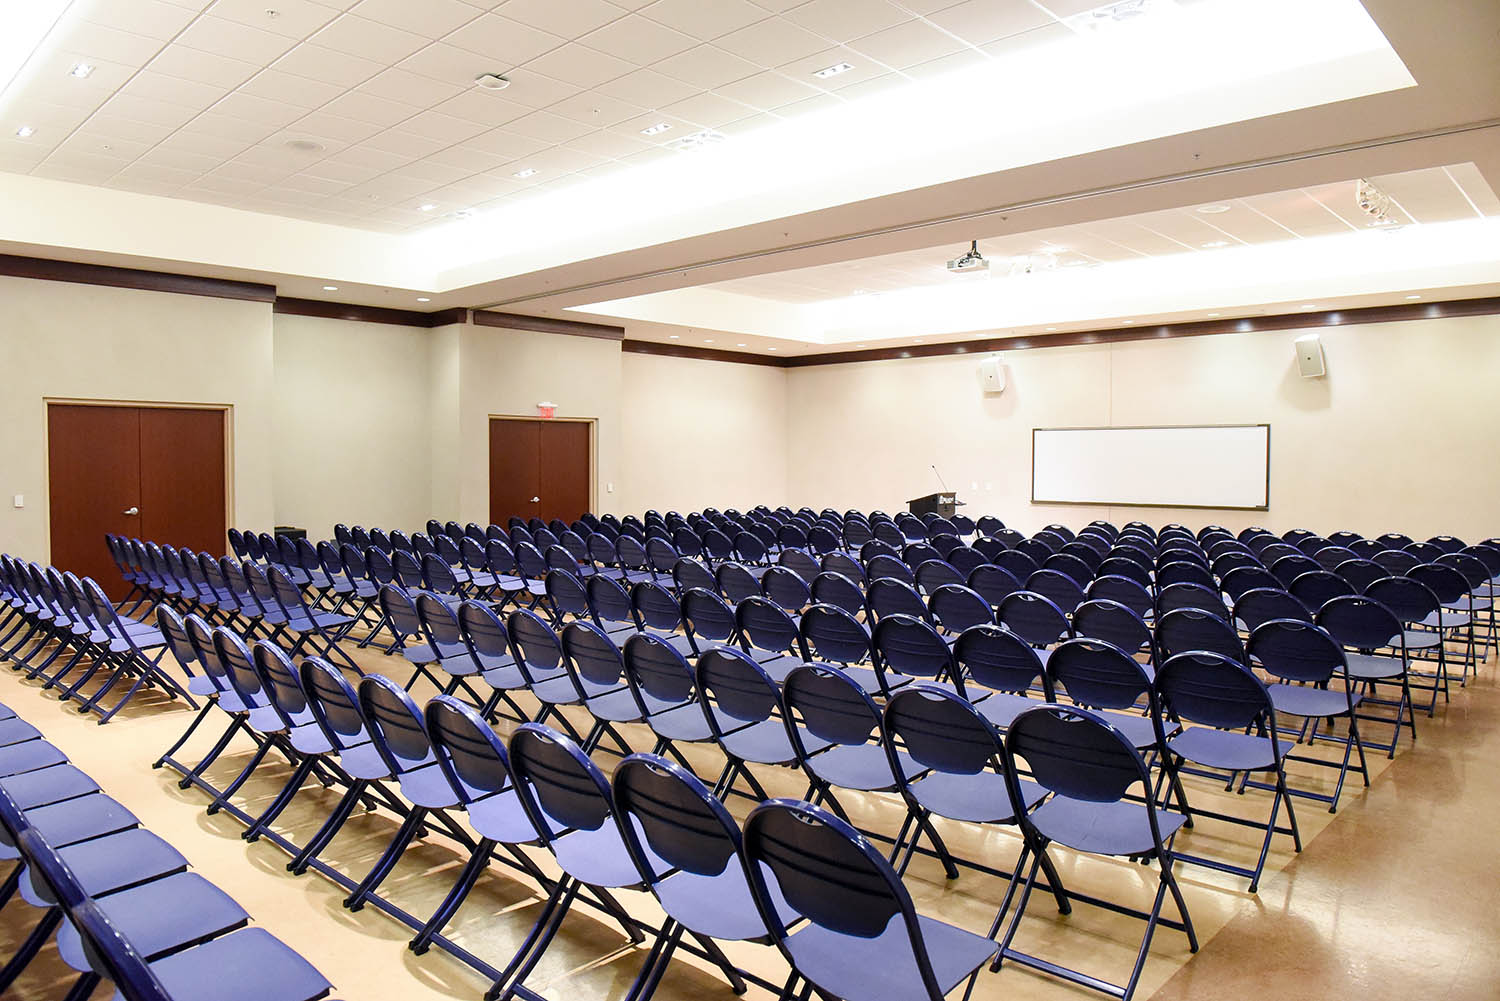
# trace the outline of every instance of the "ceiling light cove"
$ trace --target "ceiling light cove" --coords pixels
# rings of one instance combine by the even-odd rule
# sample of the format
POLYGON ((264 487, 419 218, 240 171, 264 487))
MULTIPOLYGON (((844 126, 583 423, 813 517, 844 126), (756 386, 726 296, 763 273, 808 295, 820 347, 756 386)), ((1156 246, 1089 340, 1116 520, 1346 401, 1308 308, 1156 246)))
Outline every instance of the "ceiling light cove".
POLYGON ((853 65, 847 62, 841 62, 818 70, 813 72, 813 76, 821 79, 825 79, 840 75, 854 69, 853 65))
POLYGON ((93 65, 83 62, 74 65, 69 72, 69 76, 80 79, 88 78, 95 70, 93 65))
POLYGON ((6 4, 3 13, 3 28, 0 32, 0 95, 4 94, 33 53, 48 35, 70 4, 72 0, 25 0, 20 2, 6 4))
POLYGON ((641 134, 649 136, 654 136, 669 131, 673 126, 669 123, 658 123, 640 130, 641 134))

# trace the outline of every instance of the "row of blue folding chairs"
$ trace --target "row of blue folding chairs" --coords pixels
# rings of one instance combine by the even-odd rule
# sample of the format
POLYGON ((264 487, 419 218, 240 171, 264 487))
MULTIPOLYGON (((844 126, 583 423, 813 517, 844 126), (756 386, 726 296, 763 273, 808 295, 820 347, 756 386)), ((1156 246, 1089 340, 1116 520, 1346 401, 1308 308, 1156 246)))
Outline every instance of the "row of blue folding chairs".
MULTIPOLYGON (((652 854, 629 855, 607 841, 621 832, 589 803, 588 788, 608 789, 586 753, 595 735, 581 740, 559 713, 560 731, 526 722, 512 739, 508 766, 501 743, 480 711, 450 695, 439 695, 422 711, 394 681, 371 675, 354 688, 339 671, 314 657, 295 670, 276 646, 257 642, 252 651, 222 627, 203 640, 207 627, 189 622, 180 630, 203 663, 229 681, 220 708, 253 719, 267 744, 286 740, 299 770, 262 816, 245 819, 250 837, 260 838, 316 766, 336 761, 351 804, 374 788, 382 803, 404 813, 403 825, 368 876, 357 883, 336 875, 350 890, 349 907, 376 902, 414 928, 417 952, 437 943, 494 977, 492 996, 524 994, 523 983, 580 888, 600 891, 643 886, 656 889, 669 916, 700 937, 765 938, 764 934, 727 936, 696 924, 725 902, 723 882, 697 887, 709 895, 692 900, 692 878, 667 893, 658 880, 685 871, 709 878, 724 873, 724 855, 695 867, 681 847, 668 855, 654 837, 713 830, 671 813, 688 806, 727 818, 720 803, 740 773, 763 799, 749 763, 802 766, 829 816, 808 805, 798 808, 867 847, 872 836, 847 828, 835 787, 897 791, 908 804, 908 820, 884 858, 868 847, 862 853, 896 885, 924 833, 956 876, 932 818, 1021 825, 1024 849, 989 938, 993 939, 1018 888, 1022 899, 1004 938, 1007 945, 1041 868, 1062 909, 1093 898, 1065 891, 1045 852, 1049 842, 1162 861, 1161 883, 1138 962, 1124 991, 1138 978, 1163 894, 1173 892, 1171 839, 1195 815, 1172 774, 1178 813, 1158 804, 1145 760, 1118 724, 1133 718, 1032 701, 1007 721, 1007 743, 1024 747, 1029 726, 1072 731, 1076 752, 1099 764, 1098 740, 1113 741, 1116 764, 1131 770, 1110 802, 1139 784, 1130 836, 1111 845, 1088 839, 1071 792, 1088 787, 1087 800, 1104 801, 1091 770, 1049 736, 1021 752, 1040 787, 1006 764, 997 730, 976 705, 947 688, 912 684, 878 707, 856 680, 832 664, 802 665, 778 687, 743 651, 713 647, 691 669, 669 644, 642 634, 629 640, 624 656, 643 668, 653 692, 688 683, 714 694, 698 706, 658 704, 645 721, 658 733, 653 755, 626 752, 615 783, 646 761, 642 774, 686 784, 695 796, 657 787, 641 798, 668 813, 641 820, 622 835, 649 838, 652 854), (506 861, 552 890, 546 910, 527 946, 501 972, 442 939, 440 933, 499 847, 506 861), (380 884, 422 825, 440 827, 472 853, 452 893, 429 919, 419 920, 375 896, 380 884), (712 788, 687 772, 677 742, 718 739, 730 765, 712 788), (538 842, 551 849, 573 884, 550 885, 522 860, 519 846, 538 842), (443 819, 445 811, 464 809, 482 840, 476 843, 443 819), (697 737, 682 710, 689 708, 702 720, 697 737), (1159 825, 1164 834, 1144 844, 1136 839, 1159 825), (395 782, 405 802, 381 784, 395 782), (654 860, 630 873, 622 865, 654 860)), ((1208 719, 1207 735, 1229 715, 1261 730, 1265 761, 1252 762, 1235 733, 1234 770, 1274 772, 1277 805, 1286 799, 1273 710, 1263 685, 1239 664, 1195 653, 1174 662, 1146 689, 1170 694, 1149 722, 1179 735, 1186 719, 1208 719)), ((1108 645, 1076 640, 1055 658, 1060 666, 1078 658, 1080 671, 1063 682, 1084 691, 1101 653, 1118 665, 1133 663, 1108 645)), ((303 871, 348 815, 341 807, 307 846, 285 845, 303 871)), ((557 643, 568 663, 586 664, 589 626, 573 623, 557 643)), ((883 993, 846 992, 789 948, 793 969, 841 997, 884 997, 883 993)), ((1194 745, 1166 743, 1169 761, 1216 759, 1199 734, 1194 745)), ((511 615, 512 631, 525 635, 547 628, 534 614, 520 609, 511 615)), ((594 900, 630 932, 640 927, 604 892, 594 900)), ((666 956, 649 959, 636 986, 655 984, 666 956)), ((628 691, 622 687, 589 695, 591 712, 628 691)), ((534 660, 533 637, 520 643, 520 661, 534 660)), ((993 942, 964 977, 1001 951, 993 942)), ((771 939, 786 947, 797 934, 772 931, 771 939)), ((663 927, 654 953, 674 940, 663 927)), ((1034 958, 1007 951, 1003 955, 1025 965, 1034 958)), ((733 984, 737 975, 710 949, 733 984)), ((956 979, 924 994, 940 997, 956 979)), ((609 642, 594 629, 595 651, 609 642)), ((222 809, 232 790, 213 802, 222 809)))
POLYGON ((189 861, 166 841, 144 828, 136 817, 9 708, 0 705, 0 857, 15 864, 0 890, 0 906, 15 909, 15 897, 36 912, 30 932, 0 972, 0 993, 7 992, 49 941, 55 941, 58 957, 78 975, 66 997, 82 1001, 106 981, 127 1001, 186 1001, 209 998, 267 1001, 316 1001, 331 992, 330 983, 298 953, 264 929, 250 924, 251 916, 220 888, 190 869, 189 861))
POLYGON ((166 644, 156 627, 121 614, 93 579, 0 554, 0 599, 5 613, 0 618, 0 660, 30 679, 44 679, 43 690, 57 689, 63 702, 77 701, 78 711, 98 713, 101 725, 119 713, 142 688, 150 687, 196 706, 192 697, 161 664, 166 644), (109 693, 119 691, 112 705, 109 693))

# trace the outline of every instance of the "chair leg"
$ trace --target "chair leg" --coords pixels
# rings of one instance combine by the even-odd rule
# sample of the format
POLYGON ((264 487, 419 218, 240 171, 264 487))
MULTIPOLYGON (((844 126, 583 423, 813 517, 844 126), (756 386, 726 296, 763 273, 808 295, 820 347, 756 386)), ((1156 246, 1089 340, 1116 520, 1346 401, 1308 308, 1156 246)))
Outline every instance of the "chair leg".
POLYGON ((227 804, 229 799, 233 796, 259 765, 271 748, 273 741, 265 740, 254 754, 249 762, 234 780, 211 802, 206 811, 210 815, 215 814, 227 804))
POLYGON ((0 994, 4 993, 47 943, 63 918, 62 908, 54 906, 48 909, 28 937, 0 971, 0 994))
POLYGON ((217 708, 213 702, 208 702, 201 708, 185 731, 152 765, 152 769, 159 769, 187 742, 212 709, 217 708))
POLYGON ((246 727, 246 720, 244 716, 235 716, 229 726, 216 744, 210 749, 209 753, 180 780, 178 784, 180 789, 186 789, 198 781, 203 771, 221 755, 235 735, 246 727))
POLYGON ((247 842, 255 842, 261 835, 290 804, 318 762, 317 756, 307 756, 300 763, 289 780, 268 807, 240 836, 247 842))
POLYGON ((453 887, 437 909, 408 944, 409 949, 420 956, 429 950, 432 940, 442 929, 457 911, 481 875, 487 867, 496 843, 488 838, 481 840, 460 874, 453 887))
POLYGON ((308 843, 287 865, 288 871, 296 875, 302 875, 311 863, 333 838, 347 821, 363 797, 368 784, 365 780, 357 780, 349 788, 334 810, 308 843))
POLYGON ((366 876, 344 901, 344 906, 352 911, 359 911, 394 867, 397 860, 417 834, 418 830, 428 811, 420 806, 412 809, 385 851, 366 876))
POLYGON ((578 892, 579 884, 570 877, 565 876, 551 894, 536 922, 521 947, 501 975, 484 995, 485 1001, 496 1001, 503 996, 508 1001, 515 989, 531 971, 555 935, 567 911, 578 892))

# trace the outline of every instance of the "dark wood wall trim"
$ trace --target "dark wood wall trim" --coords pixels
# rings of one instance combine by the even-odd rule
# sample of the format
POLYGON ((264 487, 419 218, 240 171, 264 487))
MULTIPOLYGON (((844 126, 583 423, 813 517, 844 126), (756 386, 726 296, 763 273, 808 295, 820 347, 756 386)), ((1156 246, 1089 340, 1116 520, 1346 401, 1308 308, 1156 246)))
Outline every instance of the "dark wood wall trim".
POLYGON ((466 322, 468 310, 460 308, 429 312, 331 302, 298 298, 278 297, 274 300, 273 313, 427 328, 466 322))
POLYGON ((649 341, 627 340, 622 341, 622 352, 677 358, 737 363, 783 368, 787 366, 790 359, 737 351, 711 349, 649 341))
POLYGON ((22 256, 0 255, 0 275, 34 279, 261 302, 275 301, 275 287, 270 285, 146 270, 22 256))
POLYGON ((625 327, 551 317, 540 317, 488 310, 474 310, 472 314, 473 323, 480 326, 599 338, 619 341, 624 339, 625 327))
POLYGON ((969 340, 794 356, 779 360, 786 367, 798 367, 969 354, 1196 336, 1323 328, 1349 325, 1500 314, 1500 296, 1427 303, 1413 302, 1383 306, 1143 326, 1133 326, 969 340))

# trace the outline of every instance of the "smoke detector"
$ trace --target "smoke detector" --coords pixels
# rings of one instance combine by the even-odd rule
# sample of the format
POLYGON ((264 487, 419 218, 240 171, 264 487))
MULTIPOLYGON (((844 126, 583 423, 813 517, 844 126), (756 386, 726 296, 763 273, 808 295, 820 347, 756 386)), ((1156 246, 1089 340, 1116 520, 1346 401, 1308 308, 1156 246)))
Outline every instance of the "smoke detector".
POLYGON ((483 89, 497 91, 504 90, 510 86, 510 81, 504 76, 493 73, 485 73, 475 77, 474 84, 483 89))

